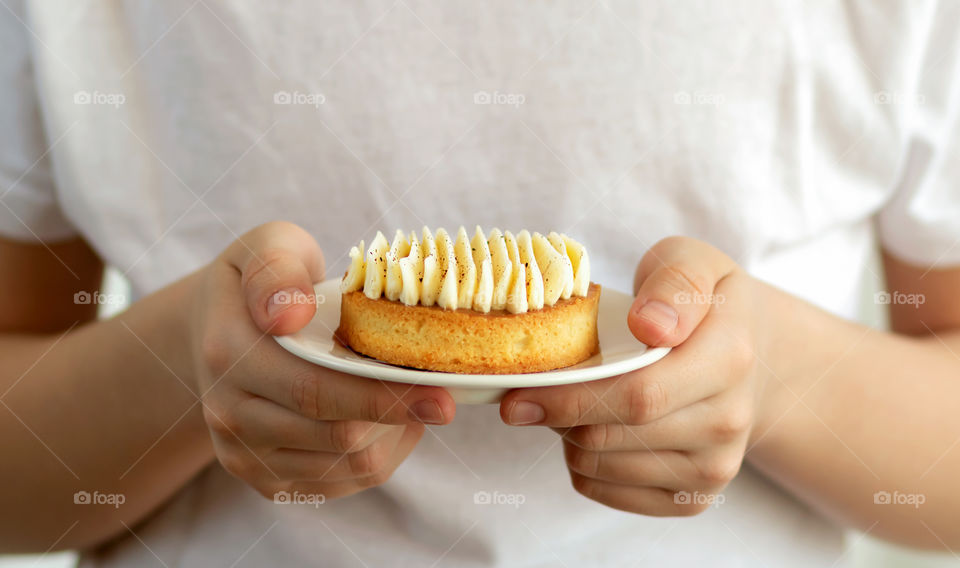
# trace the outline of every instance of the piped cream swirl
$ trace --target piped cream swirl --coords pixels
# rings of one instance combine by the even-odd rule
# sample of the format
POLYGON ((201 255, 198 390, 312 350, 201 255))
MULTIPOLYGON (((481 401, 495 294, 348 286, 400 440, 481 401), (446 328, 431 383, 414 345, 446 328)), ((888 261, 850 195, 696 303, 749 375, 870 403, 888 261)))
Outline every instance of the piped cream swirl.
POLYGON ((565 235, 552 232, 546 236, 524 230, 516 234, 493 228, 488 237, 478 226, 471 238, 461 226, 454 237, 441 228, 434 233, 424 226, 420 237, 414 232, 407 235, 398 230, 391 244, 380 231, 366 250, 363 241, 350 250, 351 264, 341 283, 342 292, 361 291, 371 299, 383 297, 409 305, 438 306, 445 309, 471 309, 484 314, 497 309, 518 313, 541 309, 573 296, 587 296, 590 282, 589 258, 583 245, 565 235))

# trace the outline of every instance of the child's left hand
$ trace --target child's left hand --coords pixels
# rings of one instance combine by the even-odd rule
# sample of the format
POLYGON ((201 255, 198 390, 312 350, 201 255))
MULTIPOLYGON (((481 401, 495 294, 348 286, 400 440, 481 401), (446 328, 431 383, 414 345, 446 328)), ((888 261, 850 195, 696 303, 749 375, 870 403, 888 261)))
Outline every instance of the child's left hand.
POLYGON ((501 402, 501 416, 508 424, 549 426, 562 435, 567 463, 574 488, 584 496, 617 509, 657 516, 698 514, 714 502, 710 496, 722 490, 738 473, 757 413, 767 374, 758 370, 760 316, 767 316, 758 297, 763 288, 728 257, 708 244, 689 238, 675 237, 660 241, 648 251, 638 266, 635 283, 637 297, 627 317, 630 329, 640 341, 652 346, 673 346, 674 350, 658 363, 620 376, 585 383, 548 387, 513 389, 501 402))

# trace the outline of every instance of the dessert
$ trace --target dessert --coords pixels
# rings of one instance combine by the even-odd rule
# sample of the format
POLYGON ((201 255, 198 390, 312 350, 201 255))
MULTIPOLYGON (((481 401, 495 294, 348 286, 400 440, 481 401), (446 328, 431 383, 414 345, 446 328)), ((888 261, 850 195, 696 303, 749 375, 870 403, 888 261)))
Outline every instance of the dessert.
POLYGON ((435 371, 483 374, 531 373, 571 366, 598 352, 597 320, 600 286, 589 281, 589 260, 584 246, 565 235, 491 230, 488 237, 478 226, 472 239, 461 226, 454 239, 442 228, 433 233, 425 226, 420 235, 398 231, 391 243, 379 232, 367 249, 362 241, 350 250, 351 264, 341 283, 340 324, 335 336, 354 351, 393 364, 435 371))

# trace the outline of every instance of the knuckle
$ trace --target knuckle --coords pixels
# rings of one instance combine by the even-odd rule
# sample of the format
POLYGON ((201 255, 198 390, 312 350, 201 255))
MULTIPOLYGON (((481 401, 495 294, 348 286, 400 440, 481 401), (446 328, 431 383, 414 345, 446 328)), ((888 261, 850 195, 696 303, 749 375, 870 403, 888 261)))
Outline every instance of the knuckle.
POLYGON ((712 458, 698 462, 694 462, 696 466, 698 478, 709 487, 720 487, 724 486, 734 479, 739 472, 742 461, 725 456, 712 458))
POLYGON ((572 424, 582 425, 586 420, 589 412, 592 406, 587 404, 586 400, 581 396, 575 396, 575 415, 569 419, 569 423, 572 424))
POLYGON ((242 272, 244 276, 243 282, 246 284, 259 273, 267 268, 280 262, 287 258, 288 254, 284 249, 268 246, 262 248, 249 258, 246 266, 244 266, 242 272))
POLYGON ((585 450, 573 445, 567 445, 566 460, 570 469, 583 475, 592 477, 597 475, 600 457, 599 452, 585 450))
POLYGON ((239 432, 241 428, 240 420, 237 417, 234 412, 215 408, 204 401, 202 410, 205 422, 212 431, 226 438, 239 438, 239 432))
POLYGON ((241 270, 244 275, 253 275, 274 263, 281 262, 296 256, 296 251, 316 246, 316 241, 307 231, 298 225, 287 221, 272 221, 259 226, 238 240, 246 251, 256 251, 241 270), (245 244, 247 240, 253 241, 249 244, 245 244))
POLYGON ((602 450, 606 447, 609 435, 607 425, 587 425, 574 428, 569 431, 567 437, 570 442, 574 445, 585 450, 594 451, 602 450))
POLYGON ((388 414, 394 406, 400 403, 399 398, 393 403, 389 405, 384 397, 373 394, 365 398, 365 413, 364 417, 375 422, 381 422, 385 420, 388 414))
POLYGON ((229 473, 235 477, 249 482, 252 479, 254 471, 253 462, 239 452, 235 451, 227 451, 218 455, 218 459, 222 467, 229 473))
POLYGON ((350 470, 353 475, 359 478, 374 476, 379 473, 382 473, 387 461, 387 453, 376 447, 372 446, 359 451, 347 454, 348 461, 350 470))
POLYGON ((714 439, 720 442, 729 442, 737 439, 744 434, 750 429, 752 422, 752 412, 747 405, 740 405, 726 411, 714 424, 712 428, 714 439))
POLYGON ((752 369, 757 363, 757 359, 753 341, 748 341, 740 340, 728 350, 732 359, 733 368, 740 370, 742 372, 746 372, 752 369))
POLYGON ((204 335, 201 340, 200 351, 203 363, 208 372, 218 377, 226 373, 232 364, 230 353, 230 349, 226 339, 222 335, 208 331, 204 335))
POLYGON ((682 292, 702 296, 706 295, 712 291, 712 283, 705 277, 699 274, 687 266, 677 263, 672 263, 662 266, 657 275, 658 279, 662 285, 671 289, 677 292, 682 292))
POLYGON ((339 453, 345 453, 356 452, 360 447, 371 426, 365 422, 346 420, 331 422, 330 432, 332 449, 339 453))
POLYGON ((755 367, 759 361, 756 350, 757 341, 753 330, 747 325, 740 323, 733 323, 729 333, 725 334, 718 347, 723 350, 726 365, 734 376, 739 379, 748 375, 755 367))
POLYGON ((205 400, 202 405, 202 414, 205 422, 210 429, 220 434, 220 423, 217 412, 213 410, 209 403, 208 404, 205 400))
POLYGON ((643 380, 636 382, 633 388, 629 390, 627 416, 629 424, 640 425, 649 423, 661 417, 665 412, 668 405, 666 390, 660 382, 643 380))
POLYGON ((393 472, 389 470, 380 470, 356 479, 356 484, 363 488, 369 488, 379 486, 387 482, 390 478, 393 472))
POLYGON ((241 270, 241 287, 247 290, 257 290, 262 287, 266 287, 273 283, 277 274, 282 274, 284 266, 288 264, 291 258, 291 253, 285 249, 267 246, 259 250, 249 258, 241 270))
POLYGON ((324 416, 322 398, 321 394, 323 390, 321 387, 319 378, 312 374, 302 374, 293 378, 291 382, 291 391, 290 396, 295 411, 304 416, 315 419, 320 419, 324 416))
POLYGON ((600 487, 598 482, 584 475, 573 473, 571 476, 571 484, 576 492, 589 499, 596 500, 600 495, 600 487))

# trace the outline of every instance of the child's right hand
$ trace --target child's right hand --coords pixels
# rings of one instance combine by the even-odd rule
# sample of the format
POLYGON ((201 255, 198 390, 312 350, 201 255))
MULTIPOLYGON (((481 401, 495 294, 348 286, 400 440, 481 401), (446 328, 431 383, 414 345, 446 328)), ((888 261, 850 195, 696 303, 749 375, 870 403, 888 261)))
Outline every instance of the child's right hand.
POLYGON ((446 424, 453 419, 456 404, 443 388, 400 384, 352 376, 313 365, 285 351, 269 336, 295 332, 307 324, 315 314, 313 284, 325 277, 322 253, 316 241, 300 227, 286 222, 273 222, 255 228, 233 243, 199 275, 200 291, 190 317, 196 384, 217 457, 224 468, 270 499, 280 491, 321 494, 328 498, 346 496, 385 482, 418 442, 424 431, 423 423, 446 424), (295 302, 274 302, 278 299, 298 298, 295 302))

